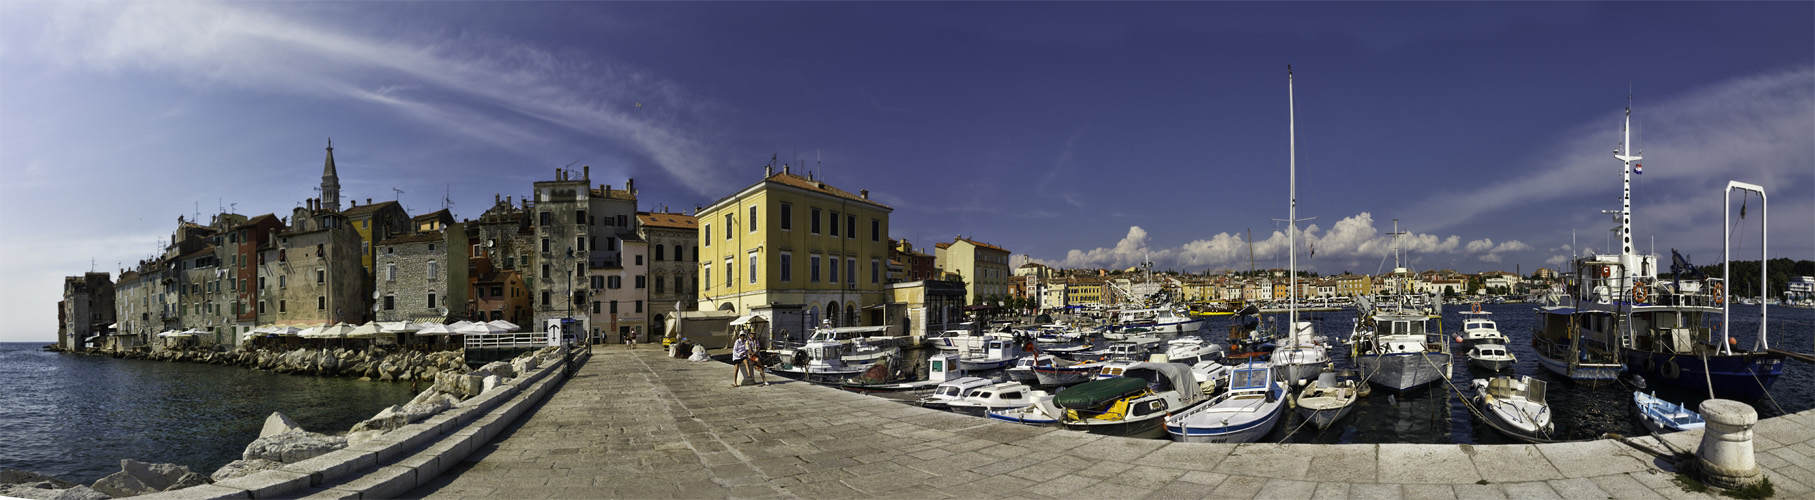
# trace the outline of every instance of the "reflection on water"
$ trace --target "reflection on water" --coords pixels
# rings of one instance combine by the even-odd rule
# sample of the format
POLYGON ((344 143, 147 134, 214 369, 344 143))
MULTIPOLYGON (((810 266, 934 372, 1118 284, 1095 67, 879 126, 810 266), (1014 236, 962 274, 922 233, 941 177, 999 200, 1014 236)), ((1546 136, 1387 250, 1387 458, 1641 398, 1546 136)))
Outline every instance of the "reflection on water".
POLYGON ((284 413, 312 432, 340 433, 387 406, 404 402, 412 397, 409 384, 274 374, 236 367, 109 358, 39 351, 43 343, 0 343, 0 469, 30 470, 85 484, 118 470, 120 459, 181 464, 205 475, 239 457, 246 444, 256 439, 266 417, 275 410, 284 413))

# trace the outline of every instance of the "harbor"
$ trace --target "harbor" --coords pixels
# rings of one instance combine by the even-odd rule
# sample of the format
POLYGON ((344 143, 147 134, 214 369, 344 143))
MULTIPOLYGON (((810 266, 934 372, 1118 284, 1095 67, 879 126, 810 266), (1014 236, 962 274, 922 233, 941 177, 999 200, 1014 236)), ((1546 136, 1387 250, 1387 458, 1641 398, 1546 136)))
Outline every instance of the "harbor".
MULTIPOLYGON (((1692 493, 1676 482, 1668 450, 1695 450, 1701 432, 1551 444, 1203 444, 1107 437, 1049 427, 1024 426, 917 407, 809 383, 787 381, 769 386, 725 387, 731 367, 718 362, 691 363, 654 349, 614 347, 602 350, 551 398, 445 474, 408 493, 407 498, 486 498, 509 497, 600 498, 1074 498, 1082 496, 1173 498, 1721 498, 1712 493, 1692 493), (600 414, 613 416, 609 425, 594 424, 600 414)), ((1760 420, 1755 429, 1757 462, 1782 499, 1812 495, 1815 413, 1804 411, 1760 420)))

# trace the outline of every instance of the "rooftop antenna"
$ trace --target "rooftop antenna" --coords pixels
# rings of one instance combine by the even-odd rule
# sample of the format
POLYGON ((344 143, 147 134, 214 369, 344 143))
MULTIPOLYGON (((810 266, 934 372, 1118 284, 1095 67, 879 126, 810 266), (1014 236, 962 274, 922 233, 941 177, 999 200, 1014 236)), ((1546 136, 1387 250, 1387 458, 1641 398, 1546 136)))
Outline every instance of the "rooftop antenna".
POLYGON ((394 201, 400 201, 400 195, 404 193, 404 191, 398 188, 393 187, 392 189, 394 192, 394 201))
POLYGON ((449 210, 454 203, 451 199, 451 183, 446 183, 444 187, 443 210, 449 210))

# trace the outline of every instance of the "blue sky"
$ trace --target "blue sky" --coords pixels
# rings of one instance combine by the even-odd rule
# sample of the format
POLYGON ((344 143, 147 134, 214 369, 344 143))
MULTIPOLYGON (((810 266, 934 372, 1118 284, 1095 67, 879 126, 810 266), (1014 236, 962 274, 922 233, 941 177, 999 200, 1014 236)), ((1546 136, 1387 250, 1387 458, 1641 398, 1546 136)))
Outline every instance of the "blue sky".
MULTIPOLYGON (((756 181, 772 154, 892 205, 894 234, 927 245, 962 234, 1061 266, 1124 267, 1146 260, 1181 270, 1247 268, 1248 229, 1261 267, 1283 266, 1287 178, 1286 64, 1297 72, 1299 214, 1317 218, 1305 231, 1302 265, 1323 273, 1380 271, 1393 218, 1402 221, 1415 269, 1532 270, 1605 245, 1610 220, 1598 211, 1619 206, 1618 119, 1632 92, 1635 138, 1647 168, 1634 184, 1635 235, 1664 253, 1676 247, 1703 263, 1719 260, 1721 185, 1733 178, 1770 189, 1772 256, 1815 257, 1815 3, 587 3, 62 3, 0 2, 0 214, 0 313, 10 321, 0 340, 50 340, 61 276, 119 267, 151 255, 182 214, 285 212, 315 194, 326 139, 334 139, 345 199, 400 199, 414 214, 440 209, 445 191, 458 217, 472 218, 497 194, 520 196, 563 164, 591 165, 598 184, 636 178, 644 206, 692 209, 756 181)), ((1741 255, 1757 255, 1755 227, 1741 255)))

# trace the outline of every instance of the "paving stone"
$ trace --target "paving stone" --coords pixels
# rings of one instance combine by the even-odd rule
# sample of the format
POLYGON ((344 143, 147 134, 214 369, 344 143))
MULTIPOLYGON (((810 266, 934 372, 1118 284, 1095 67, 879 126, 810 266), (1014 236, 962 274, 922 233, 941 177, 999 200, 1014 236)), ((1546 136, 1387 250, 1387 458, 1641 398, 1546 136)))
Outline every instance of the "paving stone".
POLYGON ((1356 483, 1349 486, 1349 498, 1356 500, 1391 500, 1402 499, 1405 495, 1400 484, 1378 484, 1356 483))
POLYGON ((1508 498, 1499 484, 1465 484, 1451 485, 1458 500, 1504 500, 1508 498))
POLYGON ((1146 498, 1152 500, 1196 499, 1203 498, 1211 492, 1212 488, 1201 484, 1183 481, 1174 481, 1159 488, 1148 494, 1146 498))
POLYGON ((1648 460, 1642 460, 1636 456, 1639 452, 1610 440, 1595 440, 1597 441, 1544 444, 1536 446, 1542 453, 1564 477, 1574 478, 1620 474, 1645 470, 1649 469, 1648 460))
POLYGON ((1662 500, 1664 497, 1629 475, 1625 474, 1602 476, 1590 478, 1600 489, 1608 494, 1610 498, 1618 500, 1635 499, 1653 499, 1662 500))
POLYGON ((1317 488, 1317 482, 1278 479, 1270 479, 1254 498, 1258 500, 1301 500, 1311 497, 1317 488))
POLYGON ((1557 494, 1566 500, 1604 500, 1611 497, 1606 492, 1602 490, 1592 480, 1583 478, 1575 478, 1573 479, 1560 479, 1546 481, 1557 494))
POLYGON ((1313 458, 1311 454, 1299 450, 1300 446, 1285 446, 1270 444, 1244 444, 1236 447, 1216 468, 1217 471, 1233 475, 1245 475, 1261 477, 1298 480, 1305 479, 1313 458))
POLYGON ((1452 445, 1396 444, 1379 444, 1378 449, 1378 466, 1377 477, 1395 482, 1448 484, 1473 483, 1481 479, 1468 455, 1459 447, 1452 445))
POLYGON ((1157 449, 1134 461, 1138 465, 1151 465, 1165 467, 1206 470, 1216 468, 1237 446, 1230 444, 1174 443, 1157 449))
POLYGON ((1500 485, 1509 498, 1520 500, 1561 500, 1562 498, 1548 483, 1541 481, 1532 481, 1534 482, 1507 483, 1500 485))
POLYGON ((1472 446, 1468 448, 1474 466, 1481 477, 1496 482, 1520 482, 1553 479, 1563 477, 1543 454, 1534 445, 1488 445, 1486 446, 1472 446))
POLYGON ((1267 478, 1248 476, 1229 476, 1211 492, 1218 496, 1240 498, 1253 498, 1271 479, 1267 478))
POLYGON ((1310 498, 1312 500, 1345 500, 1349 498, 1349 492, 1350 484, 1342 482, 1319 482, 1315 491, 1310 498))
POLYGON ((1456 500, 1455 492, 1451 486, 1446 484, 1403 484, 1403 491, 1405 500, 1456 500))
POLYGON ((1313 478, 1322 481, 1361 482, 1376 482, 1376 461, 1378 446, 1371 444, 1357 444, 1355 445, 1304 445, 1300 448, 1310 448, 1312 460, 1309 466, 1309 471, 1316 471, 1313 478))

